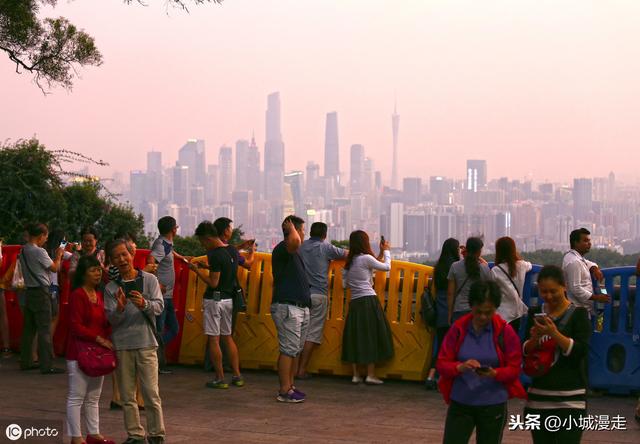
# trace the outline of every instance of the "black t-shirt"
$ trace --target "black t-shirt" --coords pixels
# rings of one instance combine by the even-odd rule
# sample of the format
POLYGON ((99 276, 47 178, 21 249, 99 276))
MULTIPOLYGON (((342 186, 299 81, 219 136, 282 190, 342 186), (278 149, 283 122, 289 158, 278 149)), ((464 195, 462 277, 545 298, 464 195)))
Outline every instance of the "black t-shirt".
POLYGON ((288 252, 284 241, 281 241, 274 249, 272 253, 272 265, 274 289, 272 303, 294 302, 311 308, 310 287, 305 271, 304 265, 300 256, 297 252, 292 254, 288 252))
POLYGON ((228 299, 232 297, 236 282, 236 276, 238 267, 239 255, 237 249, 232 246, 213 248, 207 252, 210 273, 219 272, 220 276, 217 288, 207 288, 205 297, 212 295, 213 291, 220 291, 222 299, 228 299))

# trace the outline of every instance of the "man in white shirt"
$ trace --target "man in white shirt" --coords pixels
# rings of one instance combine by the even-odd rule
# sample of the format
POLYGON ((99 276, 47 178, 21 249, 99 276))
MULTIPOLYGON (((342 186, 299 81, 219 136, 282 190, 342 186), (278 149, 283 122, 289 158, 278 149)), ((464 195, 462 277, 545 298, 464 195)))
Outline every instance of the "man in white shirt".
POLYGON ((570 243, 571 249, 564 255, 562 267, 564 272, 569 300, 576 306, 585 308, 593 314, 594 302, 600 302, 609 303, 609 296, 602 294, 595 294, 592 281, 592 275, 599 281, 603 280, 603 275, 597 264, 588 260, 583 256, 591 250, 591 244, 590 233, 586 228, 581 228, 571 232, 570 237, 570 243))

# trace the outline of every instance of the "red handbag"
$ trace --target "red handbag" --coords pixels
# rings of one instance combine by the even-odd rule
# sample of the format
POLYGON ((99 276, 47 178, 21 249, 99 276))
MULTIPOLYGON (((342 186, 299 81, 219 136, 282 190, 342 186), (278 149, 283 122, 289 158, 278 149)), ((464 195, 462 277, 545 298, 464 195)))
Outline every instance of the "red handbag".
POLYGON ((78 365, 82 372, 91 377, 97 377, 106 375, 114 371, 117 365, 116 352, 93 342, 78 341, 77 345, 78 353, 77 361, 78 365))

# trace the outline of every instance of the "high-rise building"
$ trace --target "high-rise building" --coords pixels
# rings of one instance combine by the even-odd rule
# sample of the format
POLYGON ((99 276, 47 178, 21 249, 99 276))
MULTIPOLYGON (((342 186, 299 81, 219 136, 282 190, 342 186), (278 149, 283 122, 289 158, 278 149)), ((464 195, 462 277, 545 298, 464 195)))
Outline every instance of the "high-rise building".
POLYGON ((235 183, 234 190, 243 191, 248 190, 247 175, 249 164, 249 141, 245 140, 238 140, 236 144, 235 183))
POLYGON ((338 178, 340 173, 339 166, 339 144, 338 131, 337 112, 331 112, 326 114, 325 139, 324 166, 324 177, 338 178))
POLYGON ((465 190, 475 192, 486 189, 487 185, 487 164, 486 160, 467 160, 467 172, 466 177, 467 177, 465 190))
POLYGON ((304 202, 304 175, 302 171, 292 171, 284 176, 284 182, 290 186, 291 193, 291 197, 293 201, 293 208, 296 215, 301 215, 302 218, 304 214, 306 214, 304 202))
POLYGON ((260 153, 254 137, 253 135, 247 153, 247 169, 243 174, 244 179, 246 182, 246 189, 252 192, 252 199, 259 200, 262 194, 262 176, 260 166, 260 153))
POLYGON ((274 92, 268 96, 268 101, 266 115, 266 131, 264 173, 265 173, 265 185, 264 194, 266 198, 271 204, 274 210, 273 216, 279 215, 273 222, 279 221, 282 212, 277 208, 281 208, 283 203, 283 186, 284 182, 285 158, 284 145, 281 132, 281 108, 279 92, 274 92))
POLYGON ((162 152, 152 151, 147 153, 147 167, 146 178, 147 182, 145 198, 148 202, 158 202, 162 200, 163 177, 162 164, 162 152))
POLYGON ((392 115, 392 122, 393 144, 392 174, 391 187, 396 190, 399 189, 398 168, 398 145, 399 125, 399 121, 400 117, 397 113, 397 109, 394 105, 394 111, 392 115))
POLYGON ((146 197, 147 191, 147 175, 142 171, 130 171, 130 196, 129 200, 132 205, 136 211, 140 211, 142 207, 143 202, 147 201, 146 197))
POLYGON ((390 206, 390 211, 389 240, 393 249, 403 249, 404 245, 404 207, 403 203, 397 202, 393 202, 390 206))
POLYGON ((367 157, 364 159, 363 172, 363 191, 366 193, 370 193, 374 188, 374 162, 372 158, 367 157))
POLYGON ((253 199, 251 191, 234 191, 232 194, 232 200, 234 219, 237 225, 243 225, 243 229, 253 229, 253 199))
POLYGON ((154 173, 162 173, 162 153, 158 151, 151 151, 147 153, 147 173, 153 172, 154 173))
POLYGON ((173 188, 172 201, 180 207, 190 207, 190 168, 185 165, 177 165, 172 168, 173 188))
POLYGON ((357 144, 351 145, 350 168, 350 192, 353 194, 365 192, 364 185, 364 166, 365 158, 363 145, 357 144))
POLYGON ((439 205, 448 205, 453 203, 452 193, 453 189, 453 181, 445 178, 441 176, 431 176, 429 184, 429 191, 433 202, 439 205))
POLYGON ((591 214, 593 207, 593 183, 592 179, 584 178, 574 178, 573 194, 574 222, 578 225, 580 222, 591 221, 591 214))
POLYGON ((206 162, 205 141, 198 139, 191 139, 179 150, 178 159, 178 165, 189 167, 189 186, 204 186, 206 179, 206 162))
POLYGON ((318 196, 320 189, 318 182, 320 178, 320 166, 316 162, 308 161, 306 168, 306 194, 310 196, 318 196))
POLYGON ((233 157, 232 152, 232 148, 228 146, 221 146, 219 150, 219 196, 220 202, 225 203, 231 202, 233 186, 233 165, 232 161, 233 157))
POLYGON ((417 177, 410 178, 403 178, 403 193, 404 201, 406 205, 413 206, 417 205, 421 202, 422 194, 422 182, 421 178, 417 177))
POLYGON ((205 198, 205 202, 206 206, 212 207, 216 207, 220 202, 219 197, 219 169, 218 165, 209 165, 207 171, 207 177, 204 194, 205 198))
POLYGON ((413 211, 415 212, 410 212, 404 215, 404 250, 410 252, 426 252, 427 240, 426 221, 427 221, 425 213, 420 211, 413 211))

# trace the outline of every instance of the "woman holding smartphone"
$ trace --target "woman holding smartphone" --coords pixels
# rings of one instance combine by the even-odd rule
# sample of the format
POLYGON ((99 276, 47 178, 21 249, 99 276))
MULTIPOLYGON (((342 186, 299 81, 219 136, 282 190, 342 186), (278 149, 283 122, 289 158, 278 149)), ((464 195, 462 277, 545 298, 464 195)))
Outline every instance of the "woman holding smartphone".
POLYGON ((540 415, 540 430, 531 430, 534 444, 549 443, 568 444, 579 443, 582 435, 582 428, 562 426, 558 431, 549 431, 544 427, 546 418, 552 416, 560 418, 563 424, 572 420, 579 421, 581 416, 586 416, 586 396, 587 382, 582 368, 586 363, 591 332, 591 325, 585 308, 573 306, 567 297, 563 270, 555 266, 544 266, 537 277, 538 291, 543 304, 530 309, 526 331, 526 338, 523 349, 526 356, 543 347, 546 342, 555 341, 555 350, 551 366, 532 378, 532 383, 528 390, 528 400, 524 414, 540 415))
POLYGON ((475 428, 477 443, 500 443, 507 417, 507 400, 512 397, 526 398, 526 394, 519 380, 521 360, 522 356, 519 338, 513 329, 495 311, 500 305, 501 294, 498 286, 493 281, 485 282, 479 281, 470 286, 469 301, 471 312, 457 320, 450 328, 442 344, 436 366, 440 376, 438 385, 445 401, 449 406, 446 420, 443 444, 456 444, 467 443, 475 428))
POLYGON ((349 241, 349 252, 345 267, 343 285, 351 290, 351 298, 343 335, 342 361, 352 363, 353 373, 352 383, 356 384, 363 382, 357 366, 366 366, 367 374, 364 383, 372 385, 378 385, 384 382, 375 376, 375 364, 392 358, 394 354, 393 341, 389 324, 386 318, 372 284, 372 274, 375 269, 384 272, 391 270, 390 244, 382 237, 380 243, 380 252, 377 258, 372 253, 368 233, 360 230, 351 233, 349 241))
POLYGON ((99 288, 102 281, 102 265, 95 256, 84 256, 78 262, 73 284, 74 289, 69 298, 70 334, 66 351, 67 367, 69 378, 69 389, 67 397, 67 432, 71 439, 71 444, 114 444, 114 441, 106 439, 100 434, 99 425, 99 403, 104 377, 93 377, 85 375, 78 365, 78 357, 80 342, 87 342, 96 343, 109 349, 113 348, 110 338, 111 329, 105 315, 103 295, 99 288), (82 438, 81 427, 81 411, 84 411, 87 436, 86 441, 82 438))

